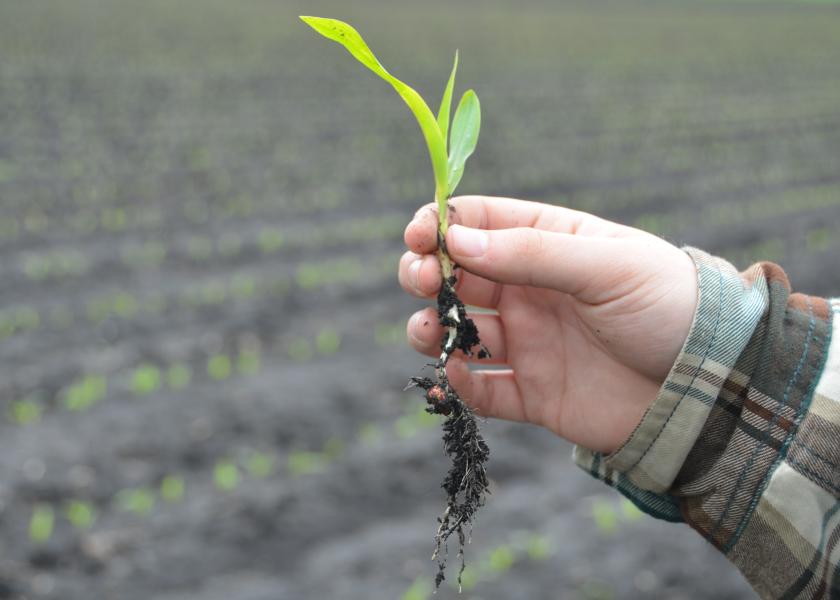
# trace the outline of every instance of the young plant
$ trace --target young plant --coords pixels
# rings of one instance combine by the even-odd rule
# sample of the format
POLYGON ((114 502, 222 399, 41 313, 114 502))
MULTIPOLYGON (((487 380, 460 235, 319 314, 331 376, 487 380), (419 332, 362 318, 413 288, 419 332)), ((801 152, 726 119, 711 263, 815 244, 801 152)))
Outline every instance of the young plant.
POLYGON ((447 494, 447 506, 439 521, 433 559, 438 559, 437 588, 444 579, 446 543, 451 535, 457 533, 461 565, 459 585, 464 568, 464 547, 475 512, 484 502, 488 487, 485 465, 489 455, 488 447, 479 432, 477 422, 470 408, 463 402, 449 382, 445 368, 453 352, 460 350, 470 357, 477 346, 480 359, 490 355, 481 344, 476 326, 466 313, 465 307, 455 291, 456 278, 454 265, 446 249, 445 238, 449 223, 449 200, 461 179, 466 162, 476 147, 480 125, 480 104, 475 91, 469 90, 463 94, 450 124, 450 114, 458 57, 456 52, 453 66, 436 117, 417 91, 389 73, 378 60, 357 31, 346 23, 337 20, 304 16, 302 20, 323 36, 341 44, 360 62, 391 85, 412 111, 424 136, 432 164, 435 182, 435 199, 438 210, 438 256, 442 273, 442 285, 437 300, 438 318, 446 332, 441 342, 441 355, 435 363, 435 379, 427 377, 412 377, 408 387, 416 386, 424 389, 428 412, 445 415, 443 440, 445 450, 452 460, 452 465, 442 485, 447 494))

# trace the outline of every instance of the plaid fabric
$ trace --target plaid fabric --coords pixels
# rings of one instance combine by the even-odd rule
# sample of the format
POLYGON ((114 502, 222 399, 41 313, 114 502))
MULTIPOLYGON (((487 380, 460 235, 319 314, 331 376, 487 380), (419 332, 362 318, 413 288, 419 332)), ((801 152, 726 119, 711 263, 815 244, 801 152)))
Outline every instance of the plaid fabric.
POLYGON ((683 348, 653 404, 628 440, 615 452, 607 456, 578 447, 574 457, 579 466, 624 493, 644 511, 658 518, 688 523, 731 559, 763 598, 840 598, 840 333, 832 339, 832 330, 840 332, 840 302, 791 293, 785 273, 774 263, 758 263, 740 275, 728 262, 688 247, 697 267, 700 293, 694 321, 683 348))

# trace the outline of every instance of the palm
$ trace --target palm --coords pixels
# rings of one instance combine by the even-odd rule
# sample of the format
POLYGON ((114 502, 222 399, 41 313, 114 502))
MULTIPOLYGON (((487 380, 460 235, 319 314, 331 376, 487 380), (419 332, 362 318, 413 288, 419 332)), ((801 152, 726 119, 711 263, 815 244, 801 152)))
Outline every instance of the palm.
MULTIPOLYGON (((544 426, 561 436, 583 442, 599 436, 604 425, 626 399, 628 377, 643 383, 643 376, 622 361, 598 337, 597 323, 609 328, 608 319, 595 319, 595 323, 585 320, 589 312, 587 307, 566 294, 549 290, 504 286, 497 309, 506 334, 506 362, 511 368, 521 395, 523 420, 544 426)), ((653 391, 656 385, 652 382, 646 388, 653 391)))
MULTIPOLYGON (((521 243, 515 235, 507 241, 520 264, 508 273, 501 273, 496 283, 473 272, 461 271, 459 292, 466 303, 496 310, 498 315, 474 314, 482 338, 494 354, 490 362, 507 365, 511 370, 470 372, 456 363, 450 371, 455 386, 482 413, 542 425, 569 439, 595 449, 610 450, 627 435, 628 424, 636 424, 653 398, 678 352, 690 324, 695 298, 690 292, 695 270, 686 254, 657 237, 587 215, 544 206, 527 224, 527 231, 518 223, 500 229, 523 232, 521 243), (575 244, 584 244, 584 254, 560 254, 546 269, 578 270, 581 274, 568 281, 560 278, 561 292, 527 271, 527 265, 544 259, 552 251, 524 234, 532 230, 574 235, 575 244), (580 263, 598 252, 626 258, 602 261, 597 270, 589 271, 580 263)), ((415 344, 420 350, 432 353, 441 332, 433 326, 417 329, 425 340, 415 344)), ((419 276, 420 287, 436 285, 434 268, 419 276)), ((460 219, 477 218, 458 206, 460 219)), ((487 222, 470 224, 484 228, 487 222)))

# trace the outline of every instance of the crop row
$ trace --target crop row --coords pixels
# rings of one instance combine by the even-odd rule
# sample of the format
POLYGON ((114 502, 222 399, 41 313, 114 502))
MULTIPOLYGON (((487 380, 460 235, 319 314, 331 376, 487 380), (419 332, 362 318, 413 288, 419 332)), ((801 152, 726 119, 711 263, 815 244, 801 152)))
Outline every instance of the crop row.
MULTIPOLYGON (((528 560, 545 561, 555 553, 559 540, 553 540, 543 533, 520 530, 511 534, 505 542, 486 551, 474 561, 467 564, 461 576, 461 584, 460 589, 468 591, 474 590, 479 584, 489 583, 504 575, 518 564, 528 560)), ((417 577, 408 589, 400 596, 401 600, 428 600, 433 597, 434 591, 431 578, 429 575, 417 577)), ((450 580, 450 586, 458 590, 457 578, 450 580)))
MULTIPOLYGON (((537 531, 517 530, 507 536, 505 541, 488 549, 475 559, 468 562, 461 576, 461 588, 465 591, 473 591, 477 586, 490 583, 504 575, 519 564, 527 560, 542 561, 552 557, 564 541, 553 537, 542 530, 537 531)), ((603 535, 613 535, 620 527, 636 523, 644 517, 643 513, 629 500, 622 498, 609 498, 599 496, 591 499, 591 518, 597 529, 603 535)), ((430 576, 419 576, 401 596, 402 600, 429 600, 434 593, 430 576)), ((583 597, 592 597, 594 592, 604 586, 595 580, 587 580, 582 585, 581 593, 583 597)), ((457 581, 454 577, 450 583, 450 587, 458 588, 457 581)))
POLYGON ((713 204, 701 209, 700 215, 688 210, 646 214, 638 217, 634 225, 656 234, 672 236, 682 231, 690 225, 695 228, 699 225, 712 228, 720 228, 739 223, 758 221, 765 219, 775 218, 840 206, 840 184, 832 183, 825 185, 816 185, 797 187, 780 192, 737 202, 713 204))
MULTIPOLYGON (((47 501, 39 501, 33 507, 29 524, 29 536, 32 543, 41 544, 48 542, 52 536, 58 519, 62 518, 75 529, 85 531, 93 528, 101 512, 112 511, 131 514, 137 517, 146 517, 153 513, 159 505, 179 503, 188 498, 190 488, 194 486, 202 490, 210 484, 217 492, 234 493, 248 479, 257 480, 271 477, 294 478, 324 473, 330 465, 343 457, 348 444, 380 445, 387 431, 380 425, 372 422, 359 424, 354 439, 346 441, 335 437, 327 439, 319 450, 288 449, 279 453, 250 448, 227 452, 215 462, 209 474, 209 481, 202 482, 192 477, 190 485, 185 475, 170 473, 160 478, 155 485, 135 486, 120 489, 107 500, 96 503, 81 497, 70 499, 58 504, 47 501)), ((397 419, 392 428, 393 435, 403 439, 414 436, 420 431, 437 427, 440 419, 427 413, 422 406, 413 406, 397 419)))
MULTIPOLYGON (((573 136, 577 156, 582 160, 591 155, 616 154, 630 156, 618 146, 640 144, 651 149, 649 159, 660 169, 670 166, 699 165, 707 169, 734 159, 742 162, 755 153, 763 157, 765 145, 757 136, 778 138, 779 128, 788 127, 800 140, 809 135, 827 142, 833 139, 838 115, 826 105, 820 111, 780 120, 776 112, 773 123, 759 111, 759 117, 742 119, 759 108, 751 105, 732 112, 732 119, 709 123, 705 120, 668 122, 661 132, 651 129, 650 123, 639 122, 640 131, 627 133, 631 123, 604 130, 597 135, 580 137, 572 130, 552 128, 552 136, 544 140, 523 134, 518 120, 516 131, 498 133, 511 155, 532 154, 534 144, 553 145, 564 136, 573 136), (517 144, 528 142, 526 147, 518 148, 517 144)), ((344 207, 358 170, 342 174, 330 166, 331 176, 301 190, 283 193, 283 185, 260 184, 279 191, 283 198, 256 190, 231 192, 231 184, 216 183, 214 188, 179 192, 174 199, 170 190, 154 189, 154 181, 141 187, 142 197, 167 198, 178 213, 191 225, 217 223, 229 218, 246 218, 276 214, 303 214, 344 207)), ((51 215, 44 202, 29 202, 20 211, 0 217, 0 241, 17 239, 24 233, 42 235, 52 230, 82 236, 98 232, 121 232, 157 229, 172 222, 170 211, 155 203, 113 205, 114 198, 91 202, 81 200, 88 194, 102 196, 102 192, 80 192, 80 206, 69 214, 67 205, 56 206, 61 214, 51 215)), ((556 152, 542 154, 522 165, 517 165, 508 181, 501 182, 493 168, 480 175, 484 186, 524 186, 557 173, 556 152)), ((394 180, 386 173, 376 175, 379 194, 416 198, 429 193, 419 175, 412 169, 409 176, 394 180), (407 191, 399 182, 409 181, 411 189, 407 191)), ((583 171, 592 174, 595 167, 608 164, 616 177, 642 176, 649 170, 647 159, 637 150, 632 153, 633 160, 596 161, 583 171)), ((205 165, 214 178, 230 169, 205 165)), ((237 175, 228 173, 224 181, 239 180, 237 175)), ((813 154, 806 152, 802 162, 804 167, 813 154)), ((323 169, 328 157, 319 159, 323 169)), ((389 156, 388 163, 393 166, 394 156, 389 156)))
MULTIPOLYGON (((163 364, 148 362, 124 367, 109 373, 84 373, 54 393, 41 389, 34 389, 17 399, 7 399, 7 417, 13 424, 26 425, 39 422, 46 411, 59 408, 72 412, 84 412, 105 400, 110 395, 124 395, 145 396, 166 390, 179 391, 193 384, 208 381, 224 381, 236 376, 253 376, 261 371, 263 359, 263 349, 259 338, 253 335, 242 335, 238 339, 236 352, 197 353, 190 359, 163 364)), ((325 327, 310 335, 288 335, 283 343, 283 355, 285 359, 302 363, 321 357, 329 357, 340 351, 344 339, 351 334, 332 327, 325 327)), ((372 342, 378 346, 388 346, 405 343, 405 324, 401 321, 397 323, 379 323, 370 333, 372 342)), ((397 425, 403 429, 410 425, 397 425)))
POLYGON ((129 322, 163 314, 178 309, 193 310, 204 307, 216 307, 231 302, 252 301, 267 297, 283 297, 295 290, 310 294, 328 286, 364 282, 368 285, 395 275, 395 257, 387 256, 365 262, 360 258, 352 257, 300 262, 296 266, 293 274, 280 273, 269 275, 241 272, 225 277, 214 277, 185 285, 171 293, 156 292, 143 294, 135 294, 127 290, 100 293, 88 298, 82 306, 76 307, 61 303, 39 308, 26 305, 12 306, 0 309, 0 341, 13 335, 52 329, 67 329, 77 323, 101 323, 111 318, 129 322))
POLYGON ((168 262, 217 265, 224 261, 230 262, 255 253, 266 256, 310 250, 322 251, 346 244, 358 244, 397 239, 406 224, 406 216, 401 214, 348 219, 340 223, 295 228, 266 226, 261 226, 251 235, 223 231, 218 237, 193 233, 176 240, 147 239, 142 242, 123 242, 116 252, 100 253, 99 257, 88 257, 78 246, 57 248, 40 252, 24 252, 18 261, 19 272, 31 281, 41 281, 85 276, 94 271, 100 273, 111 264, 119 268, 132 270, 161 269, 168 262))

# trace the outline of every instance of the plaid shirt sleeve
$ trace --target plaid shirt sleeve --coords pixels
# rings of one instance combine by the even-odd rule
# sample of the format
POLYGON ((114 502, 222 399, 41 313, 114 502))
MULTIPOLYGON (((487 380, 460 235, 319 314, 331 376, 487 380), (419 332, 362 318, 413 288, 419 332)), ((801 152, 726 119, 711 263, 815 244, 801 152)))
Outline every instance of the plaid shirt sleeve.
POLYGON ((576 464, 623 493, 647 513, 662 519, 689 524, 722 552, 739 568, 762 598, 840 598, 840 302, 793 293, 782 269, 773 263, 760 263, 739 274, 731 264, 693 248, 686 249, 697 265, 700 294, 690 334, 657 397, 629 439, 615 452, 607 456, 578 447, 575 451, 576 464))

